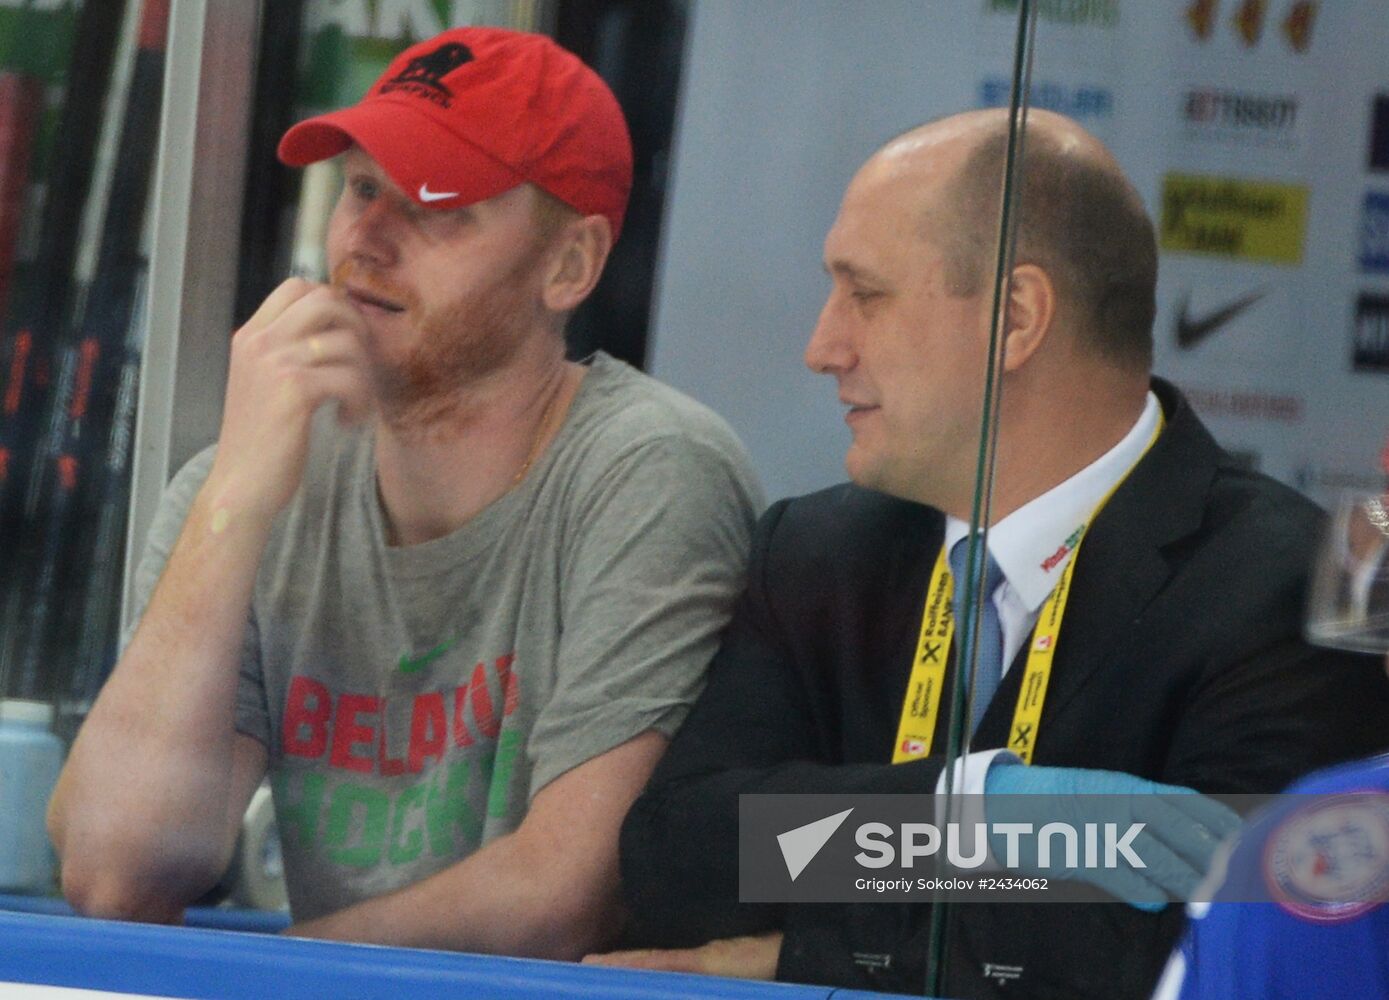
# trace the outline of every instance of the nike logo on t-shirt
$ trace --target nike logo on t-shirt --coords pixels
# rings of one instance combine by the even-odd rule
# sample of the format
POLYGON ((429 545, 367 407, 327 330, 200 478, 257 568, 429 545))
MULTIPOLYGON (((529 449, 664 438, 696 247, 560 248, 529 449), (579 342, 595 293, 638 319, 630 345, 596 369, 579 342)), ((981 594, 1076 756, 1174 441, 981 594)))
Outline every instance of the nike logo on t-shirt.
POLYGON ((422 669, 435 659, 447 652, 455 643, 457 639, 449 639, 439 644, 430 650, 418 656, 413 657, 408 654, 402 654, 398 664, 399 671, 403 673, 413 673, 422 669))

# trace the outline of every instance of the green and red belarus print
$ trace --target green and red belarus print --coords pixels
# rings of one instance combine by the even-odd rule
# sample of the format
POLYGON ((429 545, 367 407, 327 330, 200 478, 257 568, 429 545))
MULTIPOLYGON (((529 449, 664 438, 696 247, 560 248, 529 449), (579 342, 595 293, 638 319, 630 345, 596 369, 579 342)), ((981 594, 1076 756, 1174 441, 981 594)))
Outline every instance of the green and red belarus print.
POLYGON ((282 722, 282 758, 273 775, 280 835, 287 845, 325 857, 331 863, 357 868, 416 863, 426 851, 442 859, 456 858, 478 844, 486 818, 503 818, 508 811, 511 778, 522 741, 520 731, 503 726, 519 704, 519 684, 512 653, 477 664, 467 682, 446 689, 394 696, 334 690, 321 680, 298 674, 290 682, 282 722))

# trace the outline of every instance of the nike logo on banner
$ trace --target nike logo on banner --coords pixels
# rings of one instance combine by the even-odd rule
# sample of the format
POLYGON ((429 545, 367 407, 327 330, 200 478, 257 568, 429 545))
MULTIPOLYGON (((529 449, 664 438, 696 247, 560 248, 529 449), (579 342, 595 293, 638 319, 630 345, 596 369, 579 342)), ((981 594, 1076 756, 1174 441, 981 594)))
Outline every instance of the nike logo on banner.
POLYGON ((819 852, 853 809, 851 808, 780 834, 776 837, 793 883, 819 852))
POLYGON ((412 657, 407 654, 401 656, 398 665, 399 671, 403 673, 411 673, 419 671, 443 654, 454 645, 457 639, 448 639, 420 656, 412 657))
POLYGON ((1190 314, 1190 293, 1182 299, 1175 324, 1176 342, 1179 348, 1191 349, 1264 297, 1267 291, 1259 290, 1245 295, 1224 306, 1195 318, 1190 314))
POLYGON ((458 196, 459 192, 445 192, 429 191, 427 183, 420 185, 418 196, 420 201, 427 203, 453 198, 458 196))

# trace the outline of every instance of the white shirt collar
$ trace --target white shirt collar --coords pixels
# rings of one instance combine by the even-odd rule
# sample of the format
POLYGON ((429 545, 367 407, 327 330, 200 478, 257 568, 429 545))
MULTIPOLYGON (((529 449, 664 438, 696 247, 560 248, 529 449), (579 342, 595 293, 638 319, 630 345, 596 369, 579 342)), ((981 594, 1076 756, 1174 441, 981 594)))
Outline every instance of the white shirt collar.
MULTIPOLYGON (((1036 497, 997 523, 989 532, 989 551, 1003 571, 1006 581, 1030 612, 1035 613, 1047 599, 1072 555, 1075 535, 1083 528, 1094 509, 1141 457, 1159 422, 1160 404, 1151 390, 1139 419, 1121 441, 1094 462, 1040 496, 1036 497)), ((944 539, 947 551, 968 533, 968 523, 947 514, 944 539)))

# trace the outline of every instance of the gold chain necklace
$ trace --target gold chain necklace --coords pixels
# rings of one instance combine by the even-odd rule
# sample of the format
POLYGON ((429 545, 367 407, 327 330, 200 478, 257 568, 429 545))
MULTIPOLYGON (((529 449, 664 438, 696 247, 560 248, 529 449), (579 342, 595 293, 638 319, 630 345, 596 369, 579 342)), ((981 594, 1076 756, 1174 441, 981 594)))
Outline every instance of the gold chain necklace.
POLYGON ((530 469, 538 455, 543 437, 546 429, 556 400, 563 391, 564 387, 563 382, 547 401, 542 412, 527 455, 524 462, 516 474, 512 482, 512 488, 519 485, 530 469))

